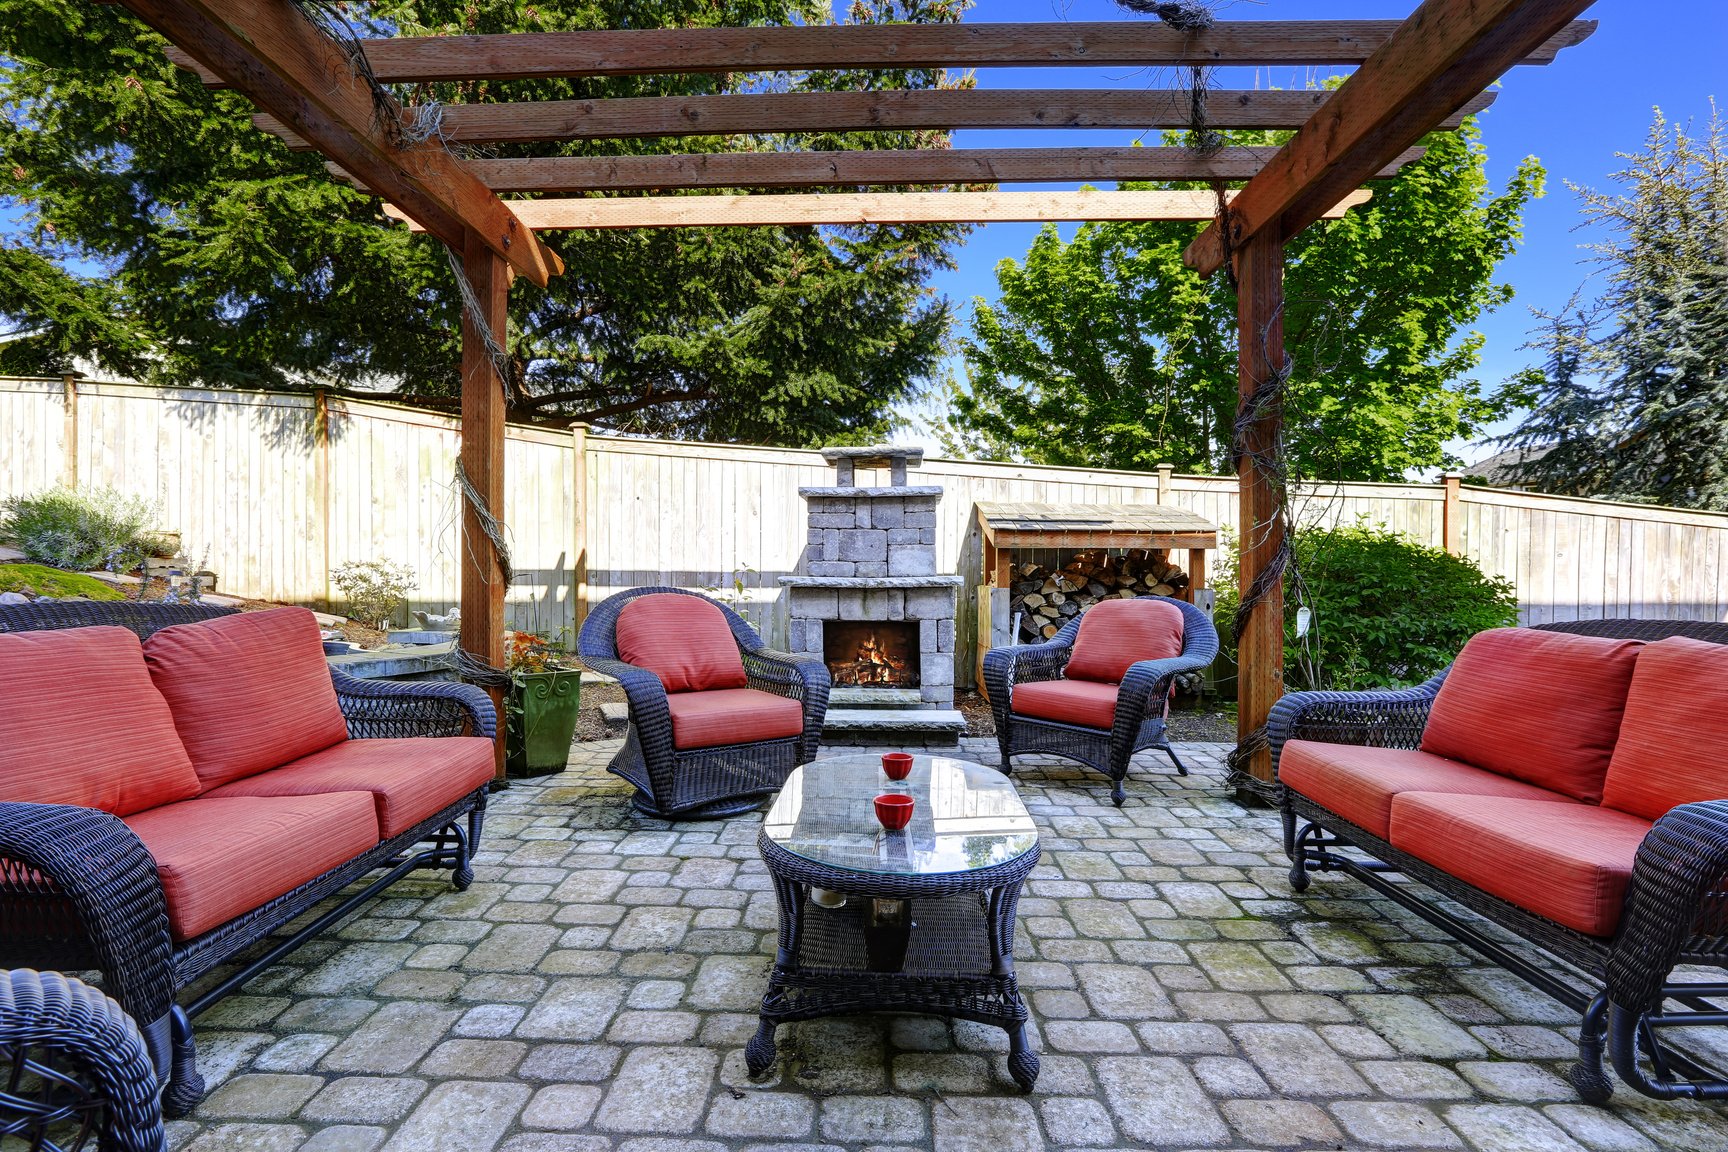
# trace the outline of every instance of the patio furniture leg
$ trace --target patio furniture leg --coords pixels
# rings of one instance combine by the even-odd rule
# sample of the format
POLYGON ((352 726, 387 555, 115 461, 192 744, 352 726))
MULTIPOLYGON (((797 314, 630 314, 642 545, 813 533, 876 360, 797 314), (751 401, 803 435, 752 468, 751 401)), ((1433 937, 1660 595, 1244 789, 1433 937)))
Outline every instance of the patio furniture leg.
POLYGON ((1163 743, 1156 746, 1166 754, 1175 766, 1180 776, 1188 776, 1188 770, 1176 753, 1173 747, 1167 743, 1163 743))
POLYGON ((763 1077, 775 1062, 777 1053, 775 1038, 776 1025, 766 1017, 763 1017, 756 1032, 746 1046, 745 1055, 748 1073, 753 1078, 763 1077))
POLYGON ((1041 1064, 1039 1056, 1030 1049, 1025 1024, 1009 1030, 1010 1052, 1007 1063, 1008 1070, 1016 1085, 1024 1092, 1031 1092, 1039 1075, 1041 1064))
POLYGON ((1321 835, 1323 831, 1317 824, 1307 823, 1297 834, 1290 853, 1291 865, 1289 873, 1289 881, 1294 891, 1301 893, 1308 889, 1310 881, 1308 873, 1306 852, 1308 841, 1321 835))
POLYGON ((1284 850, 1287 858, 1293 857, 1295 849, 1296 829, 1296 812, 1286 804, 1281 809, 1281 818, 1283 833, 1284 850))
POLYGON ((1612 1085, 1604 1071, 1603 1060, 1609 1002, 1605 992, 1598 994, 1591 1000, 1582 1017, 1579 1045, 1579 1061, 1566 1070, 1565 1076, 1584 1101, 1591 1104, 1605 1104, 1612 1095, 1612 1085))
POLYGON ((1125 804, 1125 778, 1112 779, 1111 794, 1111 799, 1114 806, 1120 808, 1125 804))
POLYGON ((171 1010, 170 1019, 173 1045, 172 1066, 169 1084, 163 1096, 163 1113, 170 1118, 185 1117, 204 1097, 206 1089, 204 1078, 196 1071, 196 1048, 191 1021, 185 1010, 177 1004, 171 1010))

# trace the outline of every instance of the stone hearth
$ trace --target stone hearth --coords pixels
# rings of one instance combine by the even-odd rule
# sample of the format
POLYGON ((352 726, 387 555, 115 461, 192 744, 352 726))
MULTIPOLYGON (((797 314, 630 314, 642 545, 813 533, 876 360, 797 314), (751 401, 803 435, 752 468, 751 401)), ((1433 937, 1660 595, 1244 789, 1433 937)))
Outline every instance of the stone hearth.
POLYGON ((953 709, 956 595, 961 578, 936 572, 936 507, 942 495, 941 487, 909 485, 906 472, 922 463, 921 449, 884 446, 824 449, 823 457, 836 467, 836 485, 798 489, 808 507, 808 542, 798 574, 779 578, 788 591, 790 650, 825 657, 832 668, 859 655, 832 652, 834 625, 879 622, 903 625, 911 668, 902 685, 851 685, 838 675, 827 726, 831 735, 868 731, 877 739, 900 731, 923 741, 951 741, 965 726, 953 709), (858 469, 888 469, 888 485, 858 486, 858 469))

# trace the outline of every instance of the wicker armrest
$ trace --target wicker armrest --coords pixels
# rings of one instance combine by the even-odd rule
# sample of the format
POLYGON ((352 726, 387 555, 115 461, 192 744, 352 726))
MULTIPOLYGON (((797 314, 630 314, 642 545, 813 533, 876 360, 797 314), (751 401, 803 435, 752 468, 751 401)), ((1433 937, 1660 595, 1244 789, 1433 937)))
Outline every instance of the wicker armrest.
POLYGON ((91 965, 103 971, 105 988, 144 1028, 159 1074, 168 1073, 166 1017, 174 1002, 172 951, 165 901, 155 861, 135 834, 117 817, 94 809, 64 805, 0 802, 0 862, 0 889, 10 897, 0 901, 0 967, 63 967, 91 965))
POLYGON ((1638 849, 1618 933, 1605 968, 1608 997, 1618 1007, 1638 1014, 1656 1007, 1667 976, 1683 953, 1721 953, 1728 914, 1728 799, 1679 805, 1656 822, 1638 849))
POLYGON ((830 675, 824 662, 815 656, 794 654, 765 648, 741 651, 750 688, 795 698, 805 702, 813 702, 819 697, 825 704, 831 685, 830 675))
POLYGON ((1121 682, 1118 692, 1114 730, 1119 733, 1130 734, 1137 731, 1149 710, 1161 707, 1175 677, 1183 673, 1201 670, 1210 664, 1215 655, 1215 650, 1209 653, 1185 653, 1179 656, 1156 660, 1140 661, 1130 665, 1121 682))
POLYGON ((333 668, 331 674, 338 700, 349 727, 350 737, 460 736, 466 729, 476 736, 492 739, 496 734, 496 710, 488 694, 472 685, 441 681, 399 681, 369 680, 353 677, 333 668))
POLYGON ((1409 689, 1348 692, 1318 691, 1292 693, 1281 698, 1270 710, 1267 727, 1275 780, 1283 743, 1297 739, 1363 746, 1413 749, 1419 746, 1431 706, 1447 673, 1443 672, 1427 682, 1409 689))
POLYGON ((985 685, 998 733, 1004 731, 1008 721, 1011 691, 1015 684, 1054 680, 1060 678, 1072 654, 1072 633, 1040 644, 1005 646, 987 650, 983 659, 983 673, 985 685))

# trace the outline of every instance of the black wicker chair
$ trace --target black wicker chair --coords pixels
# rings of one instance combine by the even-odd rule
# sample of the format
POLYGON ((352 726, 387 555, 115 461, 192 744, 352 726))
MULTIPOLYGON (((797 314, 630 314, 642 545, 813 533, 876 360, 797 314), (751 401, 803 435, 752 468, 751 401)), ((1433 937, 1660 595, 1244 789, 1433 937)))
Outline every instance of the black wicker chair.
MULTIPOLYGON (((0 961, 9 967, 102 972, 104 988, 138 1022, 164 1093, 163 1108, 169 1116, 185 1115, 202 1097, 205 1085, 197 1072, 191 1020, 299 945, 341 920, 406 874, 417 869, 450 869, 455 887, 465 890, 473 880, 472 859, 482 830, 488 790, 482 787, 404 833, 248 913, 192 939, 174 943, 154 859, 122 820, 99 810, 65 805, 0 802, 0 961), (268 939, 269 947, 180 1005, 179 992, 268 939), (282 939, 270 939, 275 933, 378 868, 385 871, 282 939)), ((486 694, 468 685, 438 682, 397 683, 359 680, 332 670, 333 685, 351 737, 495 735, 495 710, 486 694)), ((159 628, 222 616, 235 610, 197 605, 39 601, 28 605, 0 607, 0 633, 117 624, 145 636, 159 628)))
POLYGON ((1145 749, 1164 751, 1182 776, 1188 772, 1167 740, 1164 704, 1176 676, 1206 668, 1216 657, 1219 645, 1216 630, 1206 614, 1185 601, 1155 596, 1137 597, 1176 605, 1183 614, 1183 647, 1179 657, 1137 662, 1129 668, 1119 687, 1114 726, 1104 729, 1018 714, 1011 709, 1014 685, 1062 679, 1085 613, 1070 619, 1048 642, 991 649, 984 656, 983 673, 994 719, 1003 771, 1011 771, 1011 756, 1016 753, 1039 753, 1063 756, 1100 771, 1111 780, 1111 800, 1119 808, 1125 801, 1124 783, 1132 756, 1145 749))
MULTIPOLYGON (((1728 966, 1728 800, 1681 805, 1656 822, 1638 851, 1618 933, 1612 940, 1586 935, 1490 895, 1399 849, 1288 787, 1278 786, 1291 884, 1299 892, 1307 890, 1312 872, 1342 871, 1440 927, 1453 937, 1583 1015, 1578 1061, 1567 1074, 1582 1098, 1596 1104, 1607 1100, 1613 1090, 1601 1064, 1605 1046, 1619 1076, 1634 1089, 1653 1098, 1728 1099, 1728 1079, 1658 1039, 1665 1028, 1728 1023, 1728 1016, 1714 1001, 1728 995, 1728 978, 1718 982, 1670 982, 1676 965, 1728 966), (1561 960, 1565 966, 1542 963, 1498 933, 1397 878, 1399 872, 1561 960)), ((1405 749, 1418 749, 1432 705, 1447 671, 1415 688, 1389 691, 1303 692, 1285 696, 1273 707, 1268 723, 1274 778, 1284 745, 1291 740, 1405 749)), ((1543 630, 1651 641, 1678 635, 1728 645, 1728 624, 1687 621, 1600 619, 1540 625, 1543 630)))
POLYGON ((79 981, 56 973, 19 969, 0 975, 0 1060, 5 1087, 0 1093, 0 1136, 23 1140, 23 1147, 44 1152, 73 1152, 94 1145, 103 1152, 161 1152, 166 1143, 156 1076, 146 1046, 136 1026, 115 1001, 79 981))
POLYGON ((626 742, 607 769, 635 786, 634 806, 646 815, 667 819, 708 819, 749 811, 779 790, 792 769, 815 758, 827 709, 831 682, 827 668, 819 659, 769 650, 753 627, 728 607, 680 588, 650 587, 621 592, 596 605, 586 617, 578 638, 578 655, 589 669, 618 681, 628 697, 630 719, 626 742), (627 663, 619 658, 616 631, 620 612, 637 597, 667 593, 702 598, 723 613, 740 652, 749 688, 797 700, 803 707, 804 727, 798 737, 689 749, 676 748, 665 686, 655 673, 627 663))

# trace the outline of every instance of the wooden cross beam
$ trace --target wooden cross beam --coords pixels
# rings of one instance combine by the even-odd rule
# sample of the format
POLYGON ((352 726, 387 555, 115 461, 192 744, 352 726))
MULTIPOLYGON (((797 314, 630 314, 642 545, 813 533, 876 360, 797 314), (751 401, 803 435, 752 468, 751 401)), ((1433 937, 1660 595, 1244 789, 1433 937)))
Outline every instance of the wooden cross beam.
MULTIPOLYGON (((917 24, 608 30, 378 39, 363 42, 373 74, 384 83, 405 83, 829 69, 887 69, 949 67, 1126 67, 1182 65, 1358 65, 1391 37, 1398 20, 1345 20, 1341 21, 1226 21, 1192 33, 1152 22, 917 24)), ((1594 22, 1571 26, 1526 56, 1524 63, 1544 64, 1591 32, 1594 22)), ((224 87, 224 79, 182 53, 170 52, 172 62, 200 73, 211 87, 224 87)))
MULTIPOLYGON (((939 192, 661 196, 518 201, 511 205, 530 226, 543 230, 703 226, 768 226, 1148 220, 1201 221, 1212 219, 1217 211, 1216 193, 1205 191, 1159 191, 1121 192, 1085 190, 1064 192, 939 192)), ((1335 216, 1371 198, 1368 190, 1347 193, 1326 215, 1335 216)), ((386 213, 402 220, 409 217, 387 204, 386 213)))
MULTIPOLYGON (((684 136, 859 130, 968 129, 1184 129, 1194 117, 1188 90, 958 90, 946 89, 655 97, 454 105, 445 106, 440 129, 444 140, 463 145, 604 138, 684 136)), ((1204 101, 1207 124, 1220 129, 1284 129, 1300 127, 1333 97, 1326 91, 1214 91, 1204 101)), ((1440 126, 1453 127, 1493 102, 1494 94, 1481 91, 1444 119, 1440 126)), ((273 116, 259 115, 254 123, 300 149, 311 146, 273 116)))
POLYGON ((289 0, 123 0, 126 6, 305 140, 404 209, 447 244, 461 251, 470 231, 517 272, 541 285, 563 269, 558 257, 543 246, 497 197, 445 150, 435 144, 406 145, 393 140, 381 124, 373 93, 356 74, 345 51, 306 19, 289 0))
MULTIPOLYGON (((1130 181, 1247 180, 1277 152, 1276 147, 1227 147, 1206 154, 1180 147, 870 150, 819 152, 744 152, 685 155, 569 156, 468 160, 466 167, 495 192, 554 193, 690 188, 748 188, 1130 181)), ((1425 149, 1413 148, 1401 154, 1375 175, 1386 178, 1421 157, 1425 149)), ((332 163, 333 173, 343 179, 353 178, 332 163)))
MULTIPOLYGON (((1559 34, 1592 0, 1426 0, 1250 182, 1232 206, 1228 222, 1232 249, 1269 227, 1287 239, 1314 220, 1342 189, 1353 187, 1427 133, 1454 120, 1454 110, 1530 52, 1559 34)), ((1216 223, 1187 247, 1183 261, 1204 276, 1218 269, 1226 256, 1223 238, 1216 223)))

